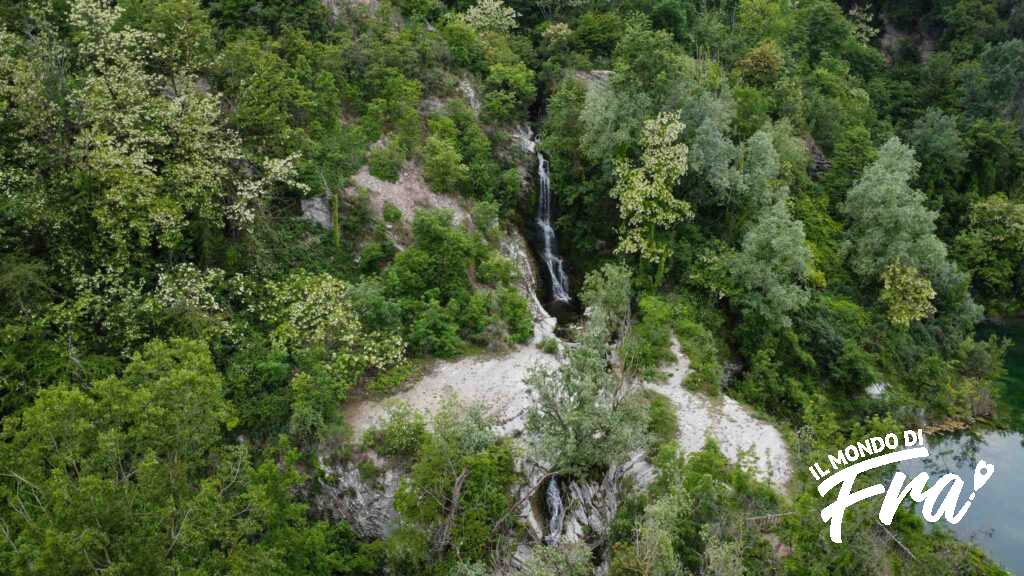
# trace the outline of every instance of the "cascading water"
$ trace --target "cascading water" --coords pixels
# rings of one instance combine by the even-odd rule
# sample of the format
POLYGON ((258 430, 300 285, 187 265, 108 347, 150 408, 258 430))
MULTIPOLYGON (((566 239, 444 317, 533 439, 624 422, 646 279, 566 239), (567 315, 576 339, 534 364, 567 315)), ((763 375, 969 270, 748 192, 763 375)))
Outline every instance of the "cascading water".
POLYGON ((558 254, 557 239, 551 223, 551 198, 549 178, 547 163, 543 155, 537 152, 538 165, 539 197, 536 220, 541 236, 542 249, 540 255, 547 269, 551 285, 552 298, 556 301, 566 303, 571 301, 568 289, 568 279, 562 258, 558 254))
POLYGON ((549 518, 548 525, 548 534, 545 538, 545 543, 549 545, 557 545, 559 542, 565 514, 565 510, 560 493, 557 478, 551 478, 548 483, 545 494, 546 500, 546 505, 549 518))

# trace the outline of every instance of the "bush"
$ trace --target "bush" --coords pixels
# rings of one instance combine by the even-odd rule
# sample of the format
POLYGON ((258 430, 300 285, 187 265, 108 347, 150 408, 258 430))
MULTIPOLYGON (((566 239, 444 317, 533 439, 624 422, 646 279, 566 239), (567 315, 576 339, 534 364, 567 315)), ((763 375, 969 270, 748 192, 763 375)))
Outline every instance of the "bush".
POLYGON ((396 139, 393 139, 385 145, 372 149, 368 156, 369 173, 372 175, 385 181, 396 182, 399 178, 402 166, 405 160, 405 152, 396 139))
POLYGON ((468 168, 463 162, 463 158, 455 142, 435 136, 431 136, 427 139, 424 151, 424 176, 434 192, 443 194, 458 192, 468 177, 468 168))
POLYGON ((491 119, 499 122, 511 119, 518 113, 525 110, 533 101, 536 91, 534 83, 534 72, 521 63, 509 64, 497 63, 489 67, 486 82, 487 90, 484 97, 484 110, 491 119))
POLYGON ((622 347, 622 355, 627 370, 646 379, 655 379, 662 376, 658 369, 660 365, 675 359, 671 351, 671 324, 672 308, 666 301, 654 296, 645 296, 640 299, 641 321, 634 325, 622 347))
POLYGON ((544 338, 539 344, 539 348, 545 353, 553 355, 557 354, 559 350, 558 339, 549 336, 544 338))
POLYGON ((468 561, 487 559, 493 539, 492 527, 512 505, 511 490, 517 480, 510 442, 499 440, 494 431, 494 422, 481 407, 447 401, 433 419, 432 432, 424 440, 416 462, 404 480, 395 498, 395 508, 405 520, 420 527, 429 533, 434 533, 442 525, 448 525, 451 546, 455 556, 468 561), (446 503, 434 495, 451 495, 458 482, 461 482, 457 511, 452 516, 446 503))
POLYGON ((479 282, 492 286, 507 285, 512 281, 516 274, 515 268, 512 262, 508 259, 495 252, 490 255, 477 266, 476 273, 476 277, 479 282))
POLYGON ((675 407, 669 398, 661 394, 648 390, 644 392, 648 402, 648 431, 654 448, 666 445, 676 440, 679 428, 678 418, 675 407))
POLYGON ((472 220, 477 229, 489 240, 493 241, 497 239, 500 206, 496 203, 491 201, 482 201, 476 203, 472 211, 472 220))
POLYGON ((367 390, 378 395, 388 395, 394 393, 411 381, 419 378, 422 374, 424 363, 421 361, 407 359, 392 367, 380 373, 367 384, 367 390))
POLYGON ((436 300, 432 300, 423 307, 413 323, 409 333, 408 339, 411 349, 418 354, 447 358, 453 357, 462 352, 464 344, 459 335, 459 325, 455 320, 450 308, 441 306, 436 300))
POLYGON ((687 387, 716 395, 720 390, 723 373, 723 368, 720 360, 718 347, 715 337, 704 325, 692 317, 688 305, 679 305, 676 312, 677 319, 674 326, 675 332, 681 348, 690 361, 690 372, 685 381, 687 387))
POLYGON ((399 208, 390 202, 386 201, 385 202, 382 209, 382 215, 385 222, 392 223, 396 223, 402 220, 403 214, 399 208))
POLYGON ((511 288, 504 288, 496 291, 499 313, 500 317, 505 324, 509 341, 515 343, 525 343, 533 336, 533 322, 528 303, 523 295, 511 288))
POLYGON ((403 457, 408 458, 415 455, 427 434, 425 420, 422 414, 412 409, 407 403, 397 403, 388 408, 385 421, 381 426, 372 428, 364 432, 363 443, 384 457, 403 457))
POLYGON ((365 245, 360 252, 358 259, 361 266, 361 270, 368 273, 376 271, 384 267, 384 265, 392 259, 396 252, 395 247, 389 242, 370 242, 365 245))

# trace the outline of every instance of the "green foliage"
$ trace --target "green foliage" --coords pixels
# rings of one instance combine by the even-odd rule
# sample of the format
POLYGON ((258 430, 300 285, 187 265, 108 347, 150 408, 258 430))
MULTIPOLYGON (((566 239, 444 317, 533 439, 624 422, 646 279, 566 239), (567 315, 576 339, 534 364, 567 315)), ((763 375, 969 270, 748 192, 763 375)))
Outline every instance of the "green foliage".
POLYGON ((935 309, 931 302, 936 297, 929 281, 921 276, 915 268, 893 263, 882 273, 883 286, 880 298, 887 308, 887 315, 890 322, 896 326, 906 328, 911 322, 922 319, 934 313, 935 309))
POLYGON ((502 256, 500 254, 494 253, 480 263, 476 270, 476 277, 478 281, 491 286, 508 284, 514 279, 517 273, 514 265, 509 259, 502 256))
POLYGON ((390 202, 385 202, 385 203, 382 209, 382 216, 386 222, 394 224, 402 220, 403 215, 400 209, 390 202))
POLYGON ((370 173, 374 176, 384 180, 394 182, 398 180, 400 175, 402 166, 405 160, 405 152, 397 140, 391 140, 384 145, 371 150, 367 158, 370 173))
POLYGON ((374 450, 382 456, 410 458, 417 453, 427 433, 425 419, 422 414, 414 410, 404 403, 395 403, 388 407, 385 419, 382 424, 366 431, 362 439, 364 444, 374 450))
POLYGON ((652 380, 660 377, 659 368, 661 364, 676 359, 671 350, 672 322, 673 310, 671 305, 664 300, 654 296, 642 296, 639 302, 640 320, 632 326, 621 347, 620 353, 627 371, 646 380, 652 380))
POLYGON ((424 355, 431 355, 443 358, 453 357, 462 352, 464 344, 459 335, 459 326, 451 305, 443 308, 436 299, 417 307, 415 319, 409 330, 408 337, 412 351, 424 355))
POLYGON ((411 471, 400 487, 395 504, 397 510, 420 530, 433 535, 439 549, 453 548, 455 556, 469 562, 485 559, 492 539, 492 527, 512 504, 510 491, 516 479, 511 448, 506 441, 499 440, 493 430, 493 423, 479 406, 464 406, 449 400, 434 417, 431 432, 423 441, 411 471))
POLYGON ((955 253, 959 261, 972 272, 974 284, 978 294, 992 311, 998 313, 1012 313, 1021 307, 1019 287, 1024 280, 1021 276, 1024 263, 1024 206, 1001 195, 997 194, 981 200, 973 205, 964 231, 955 239, 955 253))
POLYGON ((652 445, 656 448, 667 445, 675 441, 678 435, 679 426, 677 413, 674 405, 670 399, 653 391, 644 391, 648 401, 648 432, 652 441, 652 445))
POLYGON ((497 122, 507 121, 524 112, 534 99, 536 92, 533 71, 521 63, 508 64, 498 63, 489 66, 486 78, 486 90, 484 94, 484 110, 489 118, 497 122))
POLYGON ((851 243, 851 264, 854 271, 862 277, 876 277, 894 261, 899 260, 917 268, 927 275, 939 272, 943 266, 946 254, 946 248, 934 234, 936 213, 925 208, 923 195, 909 186, 920 165, 914 158, 914 151, 893 137, 879 150, 878 159, 867 168, 857 183, 848 193, 843 208, 849 219, 848 233, 851 243))
POLYGON ((424 368, 423 362, 415 360, 405 360, 378 374, 367 383, 366 387, 371 393, 379 395, 390 395, 409 385, 421 376, 424 368))
POLYGON ((203 344, 192 341, 151 342, 127 366, 123 375, 94 382, 87 390, 62 386, 43 391, 32 405, 15 418, 4 419, 3 468, 19 472, 6 476, 0 490, 9 505, 23 510, 26 515, 4 515, 6 527, 16 544, 4 554, 8 566, 17 572, 85 574, 93 571, 97 561, 112 569, 130 572, 171 573, 176 570, 223 571, 259 564, 281 573, 305 573, 310 565, 328 566, 333 560, 327 551, 315 545, 331 536, 326 524, 311 524, 292 494, 302 477, 293 469, 295 454, 282 446, 263 463, 256 462, 244 445, 221 445, 222 432, 236 422, 223 394, 223 382, 203 344))
POLYGON ((544 338, 539 344, 539 348, 544 352, 548 354, 555 355, 559 352, 559 345, 557 339, 549 336, 544 338))
POLYGON ((620 211, 623 227, 620 231, 620 243, 616 250, 620 253, 637 255, 644 261, 660 265, 658 279, 655 283, 659 284, 665 260, 671 257, 671 251, 655 240, 656 230, 669 228, 691 215, 690 204, 673 197, 672 190, 677 181, 685 174, 687 167, 687 146, 677 141, 684 127, 678 116, 664 114, 644 123, 643 150, 640 167, 634 167, 628 162, 619 164, 616 169, 617 184, 609 195, 619 200, 620 211))
POLYGON ((764 212, 744 237, 742 249, 733 259, 731 268, 735 280, 737 292, 735 299, 745 312, 763 321, 769 330, 776 327, 788 328, 791 324, 791 315, 806 303, 809 297, 807 290, 803 286, 810 272, 811 253, 806 246, 802 223, 791 218, 784 202, 779 202, 764 212))
POLYGON ((531 549, 531 556, 522 570, 523 576, 586 576, 591 573, 591 551, 585 543, 578 543, 555 546, 538 545, 531 549))
POLYGON ((711 331, 700 322, 694 318, 690 306, 680 304, 677 308, 674 330, 682 351, 686 354, 690 364, 690 372, 683 383, 691 388, 713 394, 717 394, 721 385, 723 370, 717 341, 711 331))
POLYGON ((456 192, 465 182, 468 177, 468 169, 465 165, 456 143, 450 140, 442 139, 436 136, 431 136, 427 139, 424 151, 424 174, 432 189, 441 193, 449 193, 456 192))
POLYGON ((533 317, 526 299, 520 292, 511 288, 501 288, 496 292, 498 312, 498 316, 504 324, 509 342, 520 344, 525 343, 533 336, 533 317))
POLYGON ((327 17, 326 8, 315 0, 302 0, 295 2, 280 0, 272 0, 268 2, 254 2, 250 0, 211 0, 209 8, 213 19, 222 27, 241 29, 255 26, 262 27, 273 33, 281 32, 285 27, 303 28, 319 33, 325 30, 327 17))
POLYGON ((500 221, 500 207, 497 203, 490 201, 482 201, 477 203, 473 206, 472 215, 473 223, 480 232, 491 241, 495 241, 500 231, 499 227, 500 221))
POLYGON ((639 392, 622 383, 623 375, 609 369, 609 327, 629 317, 628 274, 624 278, 611 264, 600 274, 592 273, 585 284, 593 310, 584 332, 584 338, 578 345, 565 350, 565 361, 555 368, 536 368, 525 381, 535 401, 528 410, 526 426, 537 454, 559 471, 584 475, 624 462, 632 451, 645 444, 647 414, 639 392), (624 293, 619 282, 624 279, 627 283, 624 293))
MULTIPOLYGON (((651 490, 624 496, 609 539, 587 533, 587 546, 539 547, 522 570, 529 575, 586 573, 606 553, 611 574, 702 573, 996 573, 981 554, 901 512, 891 529, 917 556, 913 566, 878 542, 871 514, 851 509, 846 547, 821 547, 817 502, 797 488, 784 504, 710 450, 675 459, 675 409, 665 398, 641 396, 631 382, 656 376, 674 334, 691 365, 685 385, 713 395, 723 386, 724 362, 741 367, 724 391, 798 428, 795 451, 842 445, 846 434, 948 418, 998 417, 991 382, 1000 376, 1003 344, 973 341, 977 297, 995 316, 1019 313, 1024 246, 1019 201, 1024 190, 1024 15, 1010 3, 975 0, 876 2, 872 9, 824 0, 709 2, 634 0, 608 7, 563 0, 533 3, 409 0, 363 8, 333 2, 264 0, 72 0, 3 4, 0 11, 0 301, 0 412, 4 425, 0 563, 11 573, 484 574, 516 531, 504 515, 516 483, 511 446, 470 410, 449 409, 430 434, 413 416, 378 432, 378 448, 412 466, 399 500, 404 522, 385 539, 363 543, 343 524, 314 523, 305 471, 325 454, 352 386, 385 395, 408 383, 430 359, 529 342, 534 322, 513 266, 497 249, 528 217, 530 160, 508 128, 532 118, 551 178, 560 248, 584 279, 579 297, 590 316, 558 367, 530 379, 541 406, 530 418, 538 457, 565 474, 597 474, 643 447, 662 470, 651 490), (395 183, 407 161, 416 164, 435 193, 462 195, 473 225, 457 225, 449 212, 423 211, 404 227, 400 210, 386 203, 378 223, 371 194, 349 180, 361 169, 395 183), (772 532, 791 549, 783 559, 743 519, 778 512, 790 513, 772 532), (314 194, 328 199, 331 231, 300 217, 300 201, 314 194), (865 385, 888 382, 885 400, 864 399, 865 385), (303 453, 274 442, 286 432, 303 453), (636 261, 610 265, 616 251, 636 261)), ((380 473, 362 459, 359 468, 368 484, 380 473)))

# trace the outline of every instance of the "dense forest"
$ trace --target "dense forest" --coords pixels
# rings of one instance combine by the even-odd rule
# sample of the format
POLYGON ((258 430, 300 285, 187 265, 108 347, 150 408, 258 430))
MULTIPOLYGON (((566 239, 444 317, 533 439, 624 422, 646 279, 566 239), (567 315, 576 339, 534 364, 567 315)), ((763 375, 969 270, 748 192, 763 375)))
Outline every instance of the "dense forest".
POLYGON ((868 504, 848 510, 841 545, 829 541, 809 463, 871 434, 930 426, 997 425, 1005 341, 975 338, 979 321, 1024 313, 1024 4, 1004 0, 5 0, 0 12, 0 574, 524 575, 537 576, 1004 574, 979 548, 926 525, 907 505, 886 529, 868 504), (431 412, 388 400, 431 372, 465 359, 500 360, 520 350, 546 358, 520 380, 532 399, 513 435, 486 405, 449 398, 431 412), (716 402, 735 401, 784 438, 793 473, 781 483, 709 440, 702 450, 681 450, 677 440, 689 423, 649 381, 716 402), (542 322, 551 292, 537 249, 538 161, 544 163, 571 302, 557 302, 558 328, 542 322), (591 514, 566 538, 560 522, 531 527, 530 507, 545 524, 559 513, 543 495, 560 489, 591 514), (354 428, 346 412, 370 402, 388 406, 386 416, 365 431, 354 428), (690 368, 681 384, 670 377, 682 356, 690 368), (641 460, 647 478, 626 473, 641 460))

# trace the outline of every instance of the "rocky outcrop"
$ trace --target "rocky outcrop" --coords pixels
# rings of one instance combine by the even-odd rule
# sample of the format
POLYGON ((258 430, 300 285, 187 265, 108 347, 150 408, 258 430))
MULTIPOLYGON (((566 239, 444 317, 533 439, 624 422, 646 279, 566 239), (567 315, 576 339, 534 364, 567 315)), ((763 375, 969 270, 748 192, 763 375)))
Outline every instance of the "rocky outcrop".
POLYGON ((811 176, 816 179, 821 177, 832 168, 831 162, 826 157, 821 149, 811 135, 806 135, 803 140, 805 148, 810 158, 810 163, 808 169, 811 176))
POLYGON ((320 489, 314 502, 315 508, 332 521, 344 521, 361 537, 369 539, 381 538, 389 534, 398 522, 398 515, 394 507, 394 501, 402 475, 401 470, 391 466, 370 451, 357 457, 338 464, 329 463, 322 455, 319 462, 325 475, 320 484, 320 489))
POLYGON ((543 306, 537 296, 540 292, 539 275, 536 264, 530 253, 530 249, 524 237, 517 231, 506 236, 500 243, 500 250, 503 256, 512 261, 518 272, 518 278, 517 282, 520 290, 527 299, 533 319, 534 327, 533 344, 537 344, 548 338, 554 337, 557 321, 543 306))
POLYGON ((431 369, 411 388, 382 401, 369 399, 351 401, 345 406, 344 417, 356 438, 383 419, 390 403, 395 401, 404 402, 413 408, 429 415, 435 413, 448 397, 455 397, 465 404, 482 404, 490 408, 491 415, 498 421, 501 433, 505 435, 518 435, 525 427, 525 414, 530 402, 529 392, 524 382, 530 371, 538 366, 553 366, 557 359, 533 346, 522 346, 505 355, 495 356, 475 356, 452 362, 439 362, 431 369))
POLYGON ((326 196, 317 196, 312 198, 302 199, 300 203, 303 217, 329 230, 332 229, 333 225, 330 203, 326 196))

